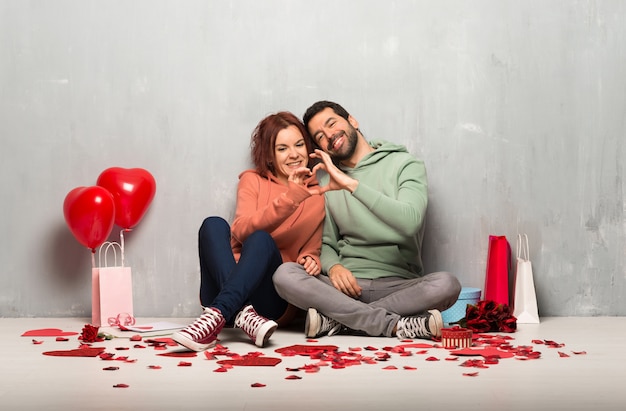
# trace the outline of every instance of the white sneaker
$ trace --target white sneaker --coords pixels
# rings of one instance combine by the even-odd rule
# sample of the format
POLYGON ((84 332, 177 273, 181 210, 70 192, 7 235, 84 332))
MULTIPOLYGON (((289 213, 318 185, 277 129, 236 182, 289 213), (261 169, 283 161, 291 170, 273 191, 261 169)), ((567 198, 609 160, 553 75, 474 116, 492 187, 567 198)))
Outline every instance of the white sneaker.
POLYGON ((331 336, 339 332, 343 326, 338 322, 320 313, 314 308, 309 308, 307 314, 305 324, 305 334, 307 338, 317 338, 326 335, 331 336))
POLYGON ((415 338, 428 339, 441 336, 441 330, 443 327, 443 322, 441 314, 438 310, 430 310, 427 313, 415 316, 407 317, 402 317, 397 324, 396 334, 399 339, 411 339, 415 338))

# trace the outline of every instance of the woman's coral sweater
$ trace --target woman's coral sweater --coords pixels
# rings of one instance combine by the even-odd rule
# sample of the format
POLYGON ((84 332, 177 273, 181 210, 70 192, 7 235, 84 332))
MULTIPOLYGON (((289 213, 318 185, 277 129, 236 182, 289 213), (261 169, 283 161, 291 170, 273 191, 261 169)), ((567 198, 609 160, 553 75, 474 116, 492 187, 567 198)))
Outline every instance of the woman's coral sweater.
POLYGON ((235 258, 238 262, 240 256, 242 243, 249 235, 258 230, 264 230, 271 235, 280 251, 283 262, 299 262, 301 258, 308 255, 314 259, 321 268, 320 257, 323 220, 325 216, 324 205, 324 197, 320 195, 311 195, 306 188, 290 182, 288 186, 281 183, 271 174, 264 177, 253 170, 246 170, 240 174, 237 195, 237 203, 235 217, 231 227, 231 244, 235 258))

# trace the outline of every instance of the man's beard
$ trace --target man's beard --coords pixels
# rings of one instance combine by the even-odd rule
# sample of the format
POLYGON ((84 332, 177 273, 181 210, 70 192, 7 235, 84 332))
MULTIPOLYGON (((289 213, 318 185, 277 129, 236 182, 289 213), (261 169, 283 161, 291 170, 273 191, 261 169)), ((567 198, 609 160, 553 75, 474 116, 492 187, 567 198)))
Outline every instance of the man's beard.
POLYGON ((336 137, 331 140, 331 147, 335 140, 343 135, 346 135, 346 140, 343 145, 340 152, 336 152, 332 150, 328 151, 331 157, 335 163, 343 161, 351 158, 355 151, 357 145, 358 137, 356 129, 350 126, 347 132, 342 132, 336 137))

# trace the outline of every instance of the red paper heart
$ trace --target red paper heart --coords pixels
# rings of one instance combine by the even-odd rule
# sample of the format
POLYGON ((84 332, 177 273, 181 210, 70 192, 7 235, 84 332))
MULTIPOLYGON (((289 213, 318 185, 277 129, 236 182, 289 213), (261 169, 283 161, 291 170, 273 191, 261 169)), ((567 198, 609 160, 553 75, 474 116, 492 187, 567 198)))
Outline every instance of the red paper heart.
POLYGON ((76 349, 68 350, 64 350, 52 351, 44 352, 43 355, 54 356, 60 356, 83 357, 95 357, 99 355, 105 351, 105 347, 85 347, 76 349))
POLYGON ((275 366, 281 362, 282 360, 278 358, 264 357, 245 357, 240 359, 230 359, 217 361, 217 363, 221 365, 225 365, 229 364, 235 366, 275 366))
POLYGON ((412 343, 408 344, 401 344, 396 347, 405 348, 433 348, 434 346, 434 344, 422 343, 412 343))
POLYGON ((152 344, 158 344, 170 346, 178 346, 178 343, 171 338, 163 337, 165 338, 151 338, 143 340, 147 343, 152 344))
POLYGON ((339 347, 332 345, 294 345, 290 346, 276 349, 275 352, 280 353, 292 353, 300 355, 309 355, 312 353, 323 351, 337 351, 339 347))
POLYGON ((40 336, 38 337, 45 336, 68 336, 77 335, 77 332, 67 332, 60 329, 54 328, 47 328, 41 329, 30 330, 23 333, 22 336, 40 336))
POLYGON ((288 375, 290 376, 285 377, 285 379, 290 380, 299 380, 303 378, 301 376, 293 375, 288 375))
POLYGON ((512 352, 503 351, 493 347, 480 348, 476 349, 470 348, 469 347, 463 349, 451 351, 450 354, 454 355, 465 356, 478 356, 489 357, 510 358, 516 355, 512 352))
POLYGON ((174 352, 169 352, 158 354, 156 354, 160 356, 173 357, 196 357, 197 353, 193 351, 172 351, 174 352))

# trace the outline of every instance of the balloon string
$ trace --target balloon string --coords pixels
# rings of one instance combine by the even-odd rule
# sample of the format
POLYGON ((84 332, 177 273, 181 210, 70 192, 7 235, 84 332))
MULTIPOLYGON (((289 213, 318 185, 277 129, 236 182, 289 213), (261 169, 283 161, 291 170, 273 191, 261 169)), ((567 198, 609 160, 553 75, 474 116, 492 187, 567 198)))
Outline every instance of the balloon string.
POLYGON ((123 228, 120 232, 120 239, 121 257, 121 266, 124 267, 124 230, 123 228))
POLYGON ((95 249, 92 249, 91 262, 92 260, 92 268, 95 268, 96 267, 95 256, 95 249))

